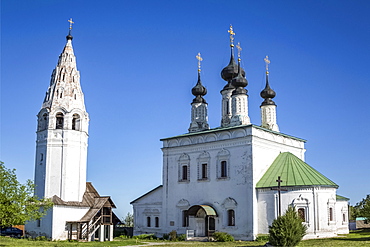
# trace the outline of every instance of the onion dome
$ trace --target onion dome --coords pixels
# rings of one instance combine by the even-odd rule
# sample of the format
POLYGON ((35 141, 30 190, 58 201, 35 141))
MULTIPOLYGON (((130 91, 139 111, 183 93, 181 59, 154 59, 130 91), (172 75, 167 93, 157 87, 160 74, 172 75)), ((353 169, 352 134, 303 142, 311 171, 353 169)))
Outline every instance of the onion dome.
POLYGON ((68 34, 66 37, 67 41, 70 40, 74 39, 73 38, 73 35, 72 37, 70 30, 68 34))
POLYGON ((198 79, 197 83, 192 89, 192 94, 197 97, 194 98, 192 103, 206 103, 205 99, 201 96, 203 96, 207 94, 207 92, 206 88, 202 85, 200 77, 200 73, 198 70, 198 79))
POLYGON ((261 91, 260 96, 265 99, 264 100, 261 105, 261 106, 266 105, 275 105, 275 102, 272 100, 276 95, 275 91, 272 89, 271 88, 269 84, 269 80, 268 76, 269 74, 270 73, 266 72, 266 84, 265 88, 261 91))
POLYGON ((232 79, 231 83, 236 89, 233 93, 233 95, 240 94, 246 94, 247 92, 247 90, 243 88, 246 87, 248 84, 248 82, 246 78, 245 77, 245 71, 243 76, 242 71, 242 70, 240 66, 240 60, 239 58, 238 65, 238 72, 237 76, 232 79))
MULTIPOLYGON (((233 47, 231 47, 231 56, 229 64, 221 71, 221 76, 224 80, 228 82, 228 84, 223 88, 225 89, 234 88, 232 84, 231 85, 231 80, 237 76, 238 74, 238 67, 235 61, 233 51, 233 47)), ((242 68, 241 70, 241 74, 244 76, 245 76, 245 72, 242 68)))

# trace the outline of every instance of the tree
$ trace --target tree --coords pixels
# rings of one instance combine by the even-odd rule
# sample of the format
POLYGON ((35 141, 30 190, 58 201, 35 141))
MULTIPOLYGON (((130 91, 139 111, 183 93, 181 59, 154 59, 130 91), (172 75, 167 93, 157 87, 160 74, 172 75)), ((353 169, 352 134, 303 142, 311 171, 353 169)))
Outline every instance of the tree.
POLYGON ((298 215, 294 208, 295 207, 289 207, 284 215, 280 216, 272 222, 272 224, 269 228, 269 243, 274 246, 296 246, 302 239, 306 233, 307 229, 306 225, 302 224, 302 219, 298 215))
POLYGON ((33 195, 35 186, 31 180, 27 180, 25 184, 18 182, 15 172, 15 169, 7 169, 2 161, 0 161, 0 227, 7 227, 13 225, 23 225, 27 221, 31 221, 39 219, 43 217, 52 205, 51 199, 40 199, 33 195))
POLYGON ((370 220, 370 195, 367 195, 362 201, 358 203, 354 206, 355 216, 356 217, 364 217, 368 219, 366 220, 370 220))
POLYGON ((133 214, 132 214, 129 212, 128 212, 124 220, 123 221, 125 226, 128 227, 133 227, 134 225, 134 219, 133 214))

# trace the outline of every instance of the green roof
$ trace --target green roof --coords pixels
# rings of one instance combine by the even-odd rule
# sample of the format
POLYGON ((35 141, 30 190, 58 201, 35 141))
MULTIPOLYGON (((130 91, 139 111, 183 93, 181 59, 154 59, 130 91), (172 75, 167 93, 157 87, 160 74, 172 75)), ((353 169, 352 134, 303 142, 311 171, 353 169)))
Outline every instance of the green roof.
POLYGON ((336 200, 338 201, 339 200, 344 201, 348 201, 351 199, 343 196, 337 195, 336 196, 336 200))
POLYGON ((316 185, 334 187, 338 188, 338 185, 320 173, 303 161, 291 153, 289 152, 285 152, 279 154, 266 172, 259 181, 256 186, 256 188, 266 188, 275 187, 278 185, 276 181, 279 175, 282 181, 280 186, 314 186, 316 185))

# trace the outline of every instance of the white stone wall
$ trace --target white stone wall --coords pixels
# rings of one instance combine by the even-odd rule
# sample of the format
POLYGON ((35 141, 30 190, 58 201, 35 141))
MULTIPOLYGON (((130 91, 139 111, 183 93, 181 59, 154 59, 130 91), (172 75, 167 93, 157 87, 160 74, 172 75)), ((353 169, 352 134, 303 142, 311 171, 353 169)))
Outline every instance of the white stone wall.
POLYGON ((162 205, 163 187, 161 187, 148 194, 143 196, 143 197, 132 203, 134 211, 134 235, 149 234, 153 233, 161 237, 162 237, 161 233, 163 229, 164 222, 163 218, 162 205), (151 226, 147 228, 147 217, 151 217, 151 226), (157 228, 155 225, 155 217, 159 217, 159 225, 157 228))
POLYGON ((238 239, 254 239, 258 233, 257 211, 257 199, 255 189, 255 185, 280 152, 289 151, 301 158, 304 154, 304 140, 298 140, 250 126, 245 127, 226 130, 206 134, 187 136, 164 140, 163 157, 163 183, 164 193, 163 210, 166 211, 165 217, 164 234, 176 229, 177 233, 185 233, 188 228, 182 227, 182 210, 187 209, 191 206, 203 204, 212 206, 218 213, 216 220, 216 230, 228 232, 238 239), (228 208, 226 201, 235 201, 234 209, 236 218, 236 226, 227 226, 227 219, 226 215, 228 208), (228 168, 228 178, 219 178, 220 161, 227 160, 228 168), (181 164, 188 164, 189 170, 189 181, 181 181, 181 164), (208 165, 208 179, 200 180, 201 164, 205 161, 208 165), (188 203, 188 206, 182 206, 184 201, 188 203))
MULTIPOLYGON (((336 205, 337 203, 335 199, 336 193, 336 188, 320 187, 308 187, 304 188, 300 187, 294 187, 281 192, 282 215, 286 211, 289 205, 295 206, 297 210, 300 208, 304 208, 306 221, 304 224, 308 227, 307 234, 304 239, 323 237, 332 237, 337 235, 337 219, 336 215, 339 213, 336 205), (331 206, 333 209, 333 217, 330 221, 329 210, 331 206)), ((258 189, 258 203, 259 233, 264 234, 268 234, 268 226, 272 224, 272 222, 278 215, 278 192, 268 189, 258 189)))
POLYGON ((64 240, 68 239, 68 230, 66 227, 66 221, 77 221, 81 219, 85 215, 89 209, 88 207, 77 207, 67 206, 55 205, 50 209, 49 209, 47 214, 40 220, 40 226, 36 225, 39 223, 37 221, 27 222, 25 228, 28 234, 34 237, 39 236, 45 236, 50 239, 55 240, 64 240))

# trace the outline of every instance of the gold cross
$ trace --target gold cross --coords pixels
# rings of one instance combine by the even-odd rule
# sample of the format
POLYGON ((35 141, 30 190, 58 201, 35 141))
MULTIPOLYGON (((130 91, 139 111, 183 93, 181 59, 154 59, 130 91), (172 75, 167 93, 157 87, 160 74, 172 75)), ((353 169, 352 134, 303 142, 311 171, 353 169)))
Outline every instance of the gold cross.
POLYGON ((265 58, 264 59, 264 60, 266 64, 266 74, 270 73, 268 71, 268 67, 270 63, 270 59, 269 61, 267 54, 265 58))
POLYGON ((72 25, 74 22, 73 23, 72 18, 71 18, 67 21, 70 22, 70 26, 69 29, 72 30, 72 25))
POLYGON ((236 34, 233 32, 233 28, 231 24, 230 26, 230 30, 229 28, 228 32, 230 35, 230 46, 233 47, 234 46, 233 42, 234 38, 233 36, 236 34))
POLYGON ((203 61, 203 58, 202 58, 200 53, 198 53, 196 57, 198 61, 198 70, 200 73, 201 69, 201 61, 203 61))

